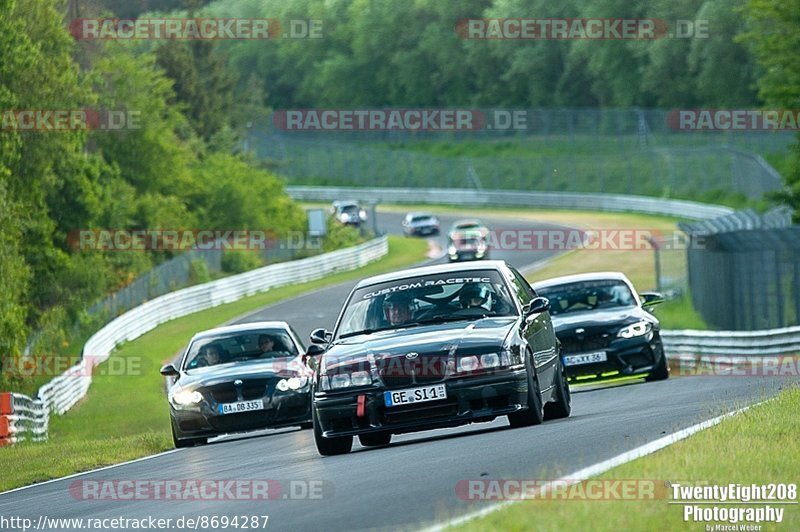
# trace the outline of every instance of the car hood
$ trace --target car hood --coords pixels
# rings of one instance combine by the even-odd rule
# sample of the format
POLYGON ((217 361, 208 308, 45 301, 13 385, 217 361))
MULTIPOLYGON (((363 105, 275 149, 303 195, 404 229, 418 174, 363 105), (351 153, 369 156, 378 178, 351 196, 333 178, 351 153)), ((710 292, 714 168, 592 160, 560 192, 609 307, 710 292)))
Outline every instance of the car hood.
POLYGON ((280 358, 273 361, 266 361, 260 360, 230 363, 207 367, 194 369, 183 372, 177 384, 184 388, 195 388, 201 386, 210 386, 232 381, 236 379, 271 378, 280 379, 295 376, 311 376, 308 369, 297 357, 293 358, 280 358))
POLYGON ((463 351, 476 354, 498 350, 519 320, 516 316, 507 316, 422 326, 398 330, 384 331, 347 338, 332 345, 324 356, 326 365, 330 367, 340 364, 363 360, 370 355, 377 357, 404 355, 410 352, 416 352, 423 355, 432 353, 447 354, 451 352, 456 355, 463 351))
POLYGON ((615 308, 553 315, 552 319, 555 330, 557 332, 577 327, 592 328, 600 328, 607 329, 616 326, 622 326, 637 322, 644 319, 656 323, 658 323, 653 316, 639 307, 619 307, 615 308))

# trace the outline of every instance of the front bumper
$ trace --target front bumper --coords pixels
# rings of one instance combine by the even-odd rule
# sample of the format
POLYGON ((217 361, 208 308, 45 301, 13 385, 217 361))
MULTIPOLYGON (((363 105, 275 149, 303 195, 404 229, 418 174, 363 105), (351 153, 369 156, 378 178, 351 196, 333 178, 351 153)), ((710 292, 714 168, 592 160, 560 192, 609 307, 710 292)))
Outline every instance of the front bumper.
POLYGON ((417 226, 413 227, 406 228, 406 233, 410 236, 417 236, 434 235, 438 234, 440 230, 438 226, 417 226))
POLYGON ((484 260, 489 258, 489 254, 488 251, 480 252, 476 250, 459 250, 454 253, 448 253, 449 259, 451 262, 473 260, 484 260))
MULTIPOLYGON (((607 360, 603 362, 566 366, 567 377, 571 383, 616 378, 628 376, 645 375, 654 370, 663 353, 663 348, 655 335, 650 334, 637 338, 615 340, 606 348, 594 350, 606 352, 607 360)), ((566 357, 582 353, 563 351, 562 355, 566 357)))
POLYGON ((232 414, 218 414, 218 402, 204 401, 194 408, 177 408, 170 403, 170 411, 173 425, 179 438, 208 437, 226 433, 291 426, 311 422, 310 393, 287 393, 279 397, 264 397, 260 399, 266 403, 266 409, 232 414))
POLYGON ((492 375, 446 379, 447 399, 400 406, 387 407, 384 402, 385 387, 375 387, 347 392, 318 392, 314 397, 314 406, 324 437, 348 436, 376 432, 404 433, 492 420, 496 417, 521 410, 527 403, 527 381, 525 368, 492 375), (363 414, 359 415, 359 396, 363 396, 363 414))

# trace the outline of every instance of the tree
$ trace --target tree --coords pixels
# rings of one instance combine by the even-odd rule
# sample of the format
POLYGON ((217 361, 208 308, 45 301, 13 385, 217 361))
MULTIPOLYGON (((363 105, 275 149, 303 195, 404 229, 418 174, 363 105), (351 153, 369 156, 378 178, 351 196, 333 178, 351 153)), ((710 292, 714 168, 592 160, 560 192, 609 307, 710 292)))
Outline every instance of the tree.
MULTIPOLYGON (((767 105, 792 110, 800 109, 800 64, 797 60, 797 51, 800 47, 800 10, 795 0, 749 0, 745 12, 748 28, 741 36, 741 40, 749 45, 761 67, 758 82, 759 94, 767 105)), ((794 209, 794 221, 800 223, 800 134, 798 134, 796 142, 792 145, 790 159, 784 174, 785 189, 776 197, 794 209)))
POLYGON ((187 42, 173 42, 159 46, 156 51, 157 63, 173 81, 174 101, 185 107, 187 116, 196 132, 203 140, 208 141, 229 127, 233 102, 232 90, 235 84, 235 76, 225 65, 225 58, 215 52, 215 45, 208 41, 191 41, 187 42))

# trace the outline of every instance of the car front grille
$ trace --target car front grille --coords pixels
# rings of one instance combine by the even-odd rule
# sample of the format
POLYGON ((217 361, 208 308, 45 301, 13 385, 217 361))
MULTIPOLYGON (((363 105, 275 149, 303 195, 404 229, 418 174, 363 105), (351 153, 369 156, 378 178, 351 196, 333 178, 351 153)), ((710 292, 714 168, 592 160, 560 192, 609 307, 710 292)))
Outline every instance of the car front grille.
POLYGON ((376 360, 379 374, 385 385, 389 388, 397 388, 441 382, 445 378, 447 371, 447 355, 428 355, 420 354, 417 358, 409 360, 404 355, 391 357, 387 357, 376 360))
POLYGON ((606 349, 614 338, 610 333, 601 333, 599 334, 591 335, 580 338, 576 336, 563 337, 559 336, 561 342, 563 353, 576 353, 606 349))
POLYGON ((225 403, 236 402, 242 400, 252 400, 261 398, 265 395, 269 380, 267 379, 250 379, 243 382, 242 386, 238 387, 234 386, 232 382, 229 382, 203 388, 199 390, 205 397, 209 397, 218 403, 225 403), (241 400, 239 396, 237 392, 237 388, 240 388, 241 400))

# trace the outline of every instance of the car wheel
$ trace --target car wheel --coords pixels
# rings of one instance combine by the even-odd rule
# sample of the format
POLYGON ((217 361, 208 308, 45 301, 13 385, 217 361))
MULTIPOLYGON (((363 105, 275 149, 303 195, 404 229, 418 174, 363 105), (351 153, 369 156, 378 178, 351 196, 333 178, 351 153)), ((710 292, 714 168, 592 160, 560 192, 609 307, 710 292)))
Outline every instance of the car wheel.
POLYGON ((660 355, 659 361, 654 369, 645 379, 646 381, 650 382, 654 381, 665 380, 669 378, 670 369, 666 355, 664 351, 663 344, 659 336, 657 342, 657 350, 660 355))
POLYGON ((386 446, 391 442, 392 434, 388 432, 377 432, 358 435, 361 446, 369 447, 386 446))
POLYGON ((564 418, 569 417, 571 410, 571 396, 565 368, 559 357, 559 365, 560 371, 557 372, 558 375, 556 385, 556 401, 548 403, 544 407, 544 416, 546 420, 564 418))
POLYGON ((312 408, 312 419, 315 443, 319 454, 323 456, 328 456, 346 454, 350 452, 352 448, 353 440, 352 436, 328 438, 323 437, 321 427, 315 409, 312 408))
POLYGON ((197 438, 179 439, 178 435, 174 426, 171 424, 172 435, 173 443, 175 448, 186 448, 191 447, 197 445, 203 445, 207 443, 207 438, 197 438))
POLYGON ((527 399, 527 409, 507 415, 512 427, 522 427, 541 424, 544 419, 544 411, 538 378, 534 373, 533 367, 530 361, 530 356, 526 362, 527 370, 528 388, 527 399))
POLYGON ((303 430, 305 430, 313 428, 313 423, 311 422, 307 422, 299 425, 299 428, 303 430))

